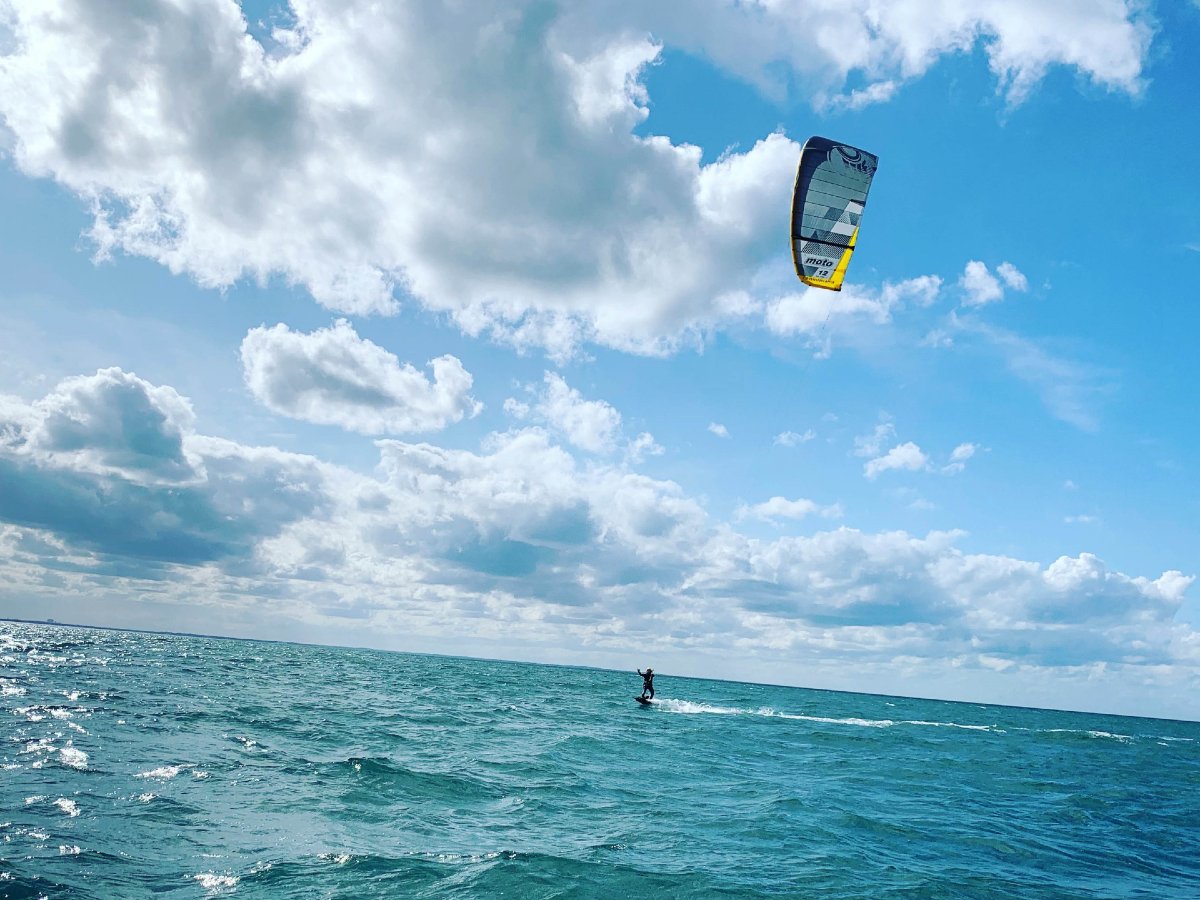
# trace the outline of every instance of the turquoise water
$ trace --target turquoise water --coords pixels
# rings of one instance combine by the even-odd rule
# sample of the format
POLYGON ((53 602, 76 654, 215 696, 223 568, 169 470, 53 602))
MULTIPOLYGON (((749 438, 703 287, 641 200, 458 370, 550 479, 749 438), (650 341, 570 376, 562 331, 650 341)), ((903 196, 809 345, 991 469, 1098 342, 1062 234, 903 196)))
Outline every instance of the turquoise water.
POLYGON ((0 623, 0 895, 8 897, 558 897, 1200 897, 1200 724, 950 703, 658 676, 658 702, 645 710, 632 701, 641 686, 637 674, 321 647, 0 623))

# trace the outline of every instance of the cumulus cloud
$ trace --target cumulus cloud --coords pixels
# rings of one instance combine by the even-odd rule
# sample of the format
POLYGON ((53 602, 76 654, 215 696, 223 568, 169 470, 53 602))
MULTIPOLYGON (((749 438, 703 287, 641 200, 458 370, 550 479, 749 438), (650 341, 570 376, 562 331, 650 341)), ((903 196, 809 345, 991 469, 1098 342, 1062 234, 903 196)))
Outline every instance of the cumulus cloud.
POLYGON ((878 288, 850 283, 837 293, 815 288, 784 293, 764 302, 766 328, 779 337, 802 336, 817 358, 829 358, 836 336, 865 328, 878 328, 891 324, 898 313, 906 309, 927 307, 933 304, 941 293, 942 279, 935 275, 924 275, 897 282, 886 281, 878 288))
POLYGON ((1152 34, 1147 15, 1137 4, 1114 0, 1080 6, 1048 5, 1032 0, 1019 0, 1001 5, 971 0, 947 3, 897 2, 881 6, 866 0, 818 0, 814 2, 747 5, 730 0, 721 4, 656 6, 643 15, 653 15, 654 33, 668 35, 772 93, 782 95, 793 82, 807 89, 817 104, 854 108, 890 99, 903 83, 922 76, 944 55, 965 52, 980 44, 1010 106, 1023 101, 1052 66, 1073 66, 1099 85, 1136 94, 1141 88, 1143 64, 1152 34), (845 91, 850 73, 864 74, 868 84, 845 91))
MULTIPOLYGON (((147 257, 210 288, 275 277, 302 287, 328 308, 352 314, 395 312, 400 298, 448 315, 464 330, 567 356, 584 340, 640 353, 663 353, 760 307, 746 292, 764 263, 775 258, 789 200, 777 187, 792 177, 798 145, 779 133, 703 165, 700 148, 633 133, 650 113, 642 74, 667 45, 694 52, 769 92, 781 84, 799 84, 819 105, 837 102, 848 83, 868 80, 841 100, 850 107, 884 100, 943 56, 980 45, 1011 103, 1023 97, 1052 65, 1066 65, 1111 89, 1137 92, 1150 32, 1140 11, 1117 0, 1065 7, 1024 0, 1004 5, 847 2, 671 4, 424 3, 382 6, 364 1, 306 0, 264 44, 249 35, 243 12, 233 0, 187 0, 138 6, 7 0, 10 36, 0 57, 0 114, 11 137, 12 158, 26 174, 54 179, 84 199, 95 216, 89 234, 100 256, 120 252, 147 257)), ((768 325, 781 333, 804 332, 825 309, 808 296, 774 304, 768 325)), ((879 317, 890 302, 883 297, 858 297, 858 313, 879 317)))
POLYGON ((755 518, 765 521, 775 521, 779 519, 801 519, 813 515, 829 518, 841 518, 843 514, 842 507, 838 504, 823 506, 809 499, 803 498, 789 500, 781 496, 775 496, 759 504, 740 506, 736 514, 738 519, 755 518))
POLYGON ((730 434, 727 427, 722 424, 714 422, 710 422, 707 428, 709 432, 721 438, 726 439, 730 437, 730 434))
MULTIPOLYGON (((585 399, 580 391, 569 386, 562 376, 553 372, 545 371, 542 386, 527 385, 526 390, 533 398, 532 404, 512 398, 505 400, 504 408, 512 416, 521 420, 531 420, 545 424, 575 447, 596 454, 612 454, 623 439, 622 417, 619 411, 606 401, 585 399)), ((625 443, 626 458, 631 461, 639 461, 647 455, 658 455, 664 451, 651 434, 644 432, 625 443)))
POLYGON ((581 30, 568 11, 536 3, 426 4, 383 9, 373 4, 312 2, 294 6, 292 26, 275 33, 275 53, 247 36, 240 8, 230 0, 183 1, 135 10, 102 10, 90 4, 15 4, 15 49, 0 66, 0 112, 15 138, 14 159, 28 173, 52 176, 87 199, 97 211, 90 233, 101 255, 119 251, 146 256, 213 287, 280 274, 332 309, 355 314, 395 312, 399 295, 451 316, 463 329, 566 355, 582 339, 645 353, 663 352, 728 312, 719 300, 760 265, 786 215, 787 199, 776 188, 794 166, 798 145, 781 135, 768 135, 748 150, 702 166, 699 148, 632 134, 648 112, 639 74, 661 51, 647 33, 616 20, 595 34, 581 30))
POLYGON ((1003 282, 1010 288, 1017 291, 1023 292, 1028 289, 1028 282, 1026 276, 1018 270, 1015 266, 1008 262, 1002 262, 997 268, 997 272, 1003 282))
POLYGON ((348 322, 340 319, 332 327, 305 334, 293 331, 283 324, 249 330, 240 347, 246 385, 257 400, 276 413, 315 423, 336 425, 365 434, 394 434, 436 431, 477 412, 483 407, 468 394, 474 380, 457 358, 447 355, 431 360, 432 382, 410 364, 402 364, 395 355, 359 336, 348 322))
POLYGON ((964 293, 963 305, 967 307, 977 307, 1003 299, 1005 286, 1017 291, 1026 291, 1028 287, 1027 278, 1015 266, 1007 262, 1002 262, 997 268, 999 279, 991 273, 986 264, 980 261, 972 260, 967 263, 959 284, 964 293))
POLYGON ((967 263, 963 274, 960 279, 959 284, 965 293, 965 297, 963 302, 965 306, 980 306, 1001 299, 1003 295, 1003 289, 997 279, 991 273, 984 262, 973 260, 967 263))
POLYGON ((170 387, 156 386, 118 368, 63 380, 51 393, 9 420, 9 439, 0 444, 0 521, 49 532, 94 553, 163 563, 244 562, 257 540, 277 532, 287 523, 320 510, 326 503, 324 469, 316 460, 272 449, 249 448, 195 434, 191 405, 170 387))
POLYGON ((874 479, 883 472, 904 470, 911 471, 920 471, 926 469, 929 463, 927 455, 913 442, 909 441, 893 447, 882 456, 869 460, 864 466, 864 475, 869 479, 874 479))
POLYGON ((72 377, 61 382, 56 389, 14 420, 13 424, 24 426, 10 438, 28 457, 47 464, 100 475, 118 475, 127 480, 142 483, 177 483, 195 480, 202 472, 200 460, 185 449, 184 440, 195 424, 191 404, 170 387, 158 387, 118 368, 107 368, 91 376, 72 377))
POLYGON ((880 292, 880 302, 890 310, 908 303, 921 307, 928 307, 936 301, 940 293, 943 282, 942 277, 935 275, 924 275, 905 280, 897 283, 885 282, 880 292))
POLYGON ((621 425, 621 414, 613 407, 603 400, 584 400, 579 391, 569 387, 563 378, 555 373, 547 372, 545 376, 545 391, 538 403, 537 410, 546 420, 563 433, 572 444, 590 452, 603 453, 612 451, 621 425))

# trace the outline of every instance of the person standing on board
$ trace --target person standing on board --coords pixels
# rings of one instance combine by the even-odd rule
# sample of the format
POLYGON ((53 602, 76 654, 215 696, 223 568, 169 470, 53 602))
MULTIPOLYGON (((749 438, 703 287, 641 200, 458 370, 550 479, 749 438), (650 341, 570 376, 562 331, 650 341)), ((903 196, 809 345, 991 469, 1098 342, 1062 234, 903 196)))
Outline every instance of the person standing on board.
POLYGON ((653 699, 655 693, 653 683, 654 674, 653 669, 649 667, 644 673, 639 669, 636 670, 638 674, 642 676, 644 681, 642 693, 642 698, 646 698, 648 693, 649 699, 653 699))

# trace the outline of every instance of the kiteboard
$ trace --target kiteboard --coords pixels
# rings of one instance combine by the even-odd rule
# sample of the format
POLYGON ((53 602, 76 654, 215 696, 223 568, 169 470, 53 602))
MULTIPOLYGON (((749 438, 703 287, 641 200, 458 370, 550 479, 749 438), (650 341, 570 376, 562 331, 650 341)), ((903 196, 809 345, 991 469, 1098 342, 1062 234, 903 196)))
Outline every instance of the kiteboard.
POLYGON ((644 706, 651 704, 651 699, 641 696, 636 696, 634 699, 644 706))

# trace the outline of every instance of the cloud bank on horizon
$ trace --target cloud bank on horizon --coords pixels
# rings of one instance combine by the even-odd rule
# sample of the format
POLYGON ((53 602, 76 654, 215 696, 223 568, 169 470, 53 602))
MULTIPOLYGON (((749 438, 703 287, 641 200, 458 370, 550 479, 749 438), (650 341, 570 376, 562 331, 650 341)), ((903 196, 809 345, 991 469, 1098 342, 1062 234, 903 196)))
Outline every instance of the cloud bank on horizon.
MULTIPOLYGON (((1051 418, 1093 432, 1111 376, 984 316, 1032 287, 1019 256, 965 257, 951 270, 866 273, 839 295, 795 286, 780 254, 799 144, 778 128, 706 162, 702 147, 655 132, 646 76, 670 48, 695 55, 780 102, 802 98, 816 111, 859 111, 893 101, 947 57, 980 53, 1007 111, 1027 103, 1050 72, 1068 70, 1093 91, 1142 96, 1153 28, 1143 4, 1114 0, 1085 4, 831 0, 648 4, 511 2, 376 4, 360 0, 294 0, 261 22, 230 0, 170 0, 131 7, 67 0, 0 0, 0 114, 4 152, 23 175, 52 181, 88 206, 87 242, 97 260, 148 259, 210 291, 284 283, 331 312, 332 324, 306 332, 285 321, 251 327, 230 354, 250 397, 273 415, 374 440, 375 470, 206 433, 187 396, 114 364, 48 385, 38 397, 0 396, 0 564, 13 596, 113 597, 134 592, 218 614, 253 604, 258 629, 286 620, 353 636, 376 632, 476 646, 546 647, 607 662, 630 650, 757 660, 754 673, 804 672, 843 662, 879 677, 904 669, 931 683, 964 673, 1070 684, 1124 680, 1168 693, 1200 685, 1200 633, 1175 620, 1194 576, 1171 568, 1151 578, 1117 571, 1086 550, 1042 562, 963 550, 964 529, 873 530, 848 526, 862 510, 840 496, 805 497, 780 487, 744 499, 726 522, 678 481, 641 472, 646 460, 667 461, 674 449, 603 396, 591 396, 549 368, 539 381, 507 379, 507 396, 488 410, 508 417, 471 449, 436 444, 438 434, 481 417, 485 387, 506 378, 436 349, 409 362, 367 337, 360 321, 409 311, 451 323, 460 335, 564 365, 604 351, 665 359, 732 334, 830 356, 832 334, 866 342, 904 317, 956 303, 920 341, 931 349, 977 348, 1039 397, 1051 418)), ((868 487, 902 478, 965 479, 991 447, 970 432, 915 441, 886 418, 846 449, 868 487)), ((696 426, 696 444, 734 445, 740 427, 717 411, 696 426)), ((824 434, 774 430, 774 447, 798 454, 824 434)))
MULTIPOLYGON (((827 657, 870 665, 896 657, 933 661, 956 655, 996 667, 1163 666, 1200 663, 1200 634, 1171 621, 1193 577, 1171 570, 1152 580, 1112 571, 1091 553, 1061 557, 1047 566, 1002 556, 963 553, 953 532, 868 534, 851 528, 763 540, 716 521, 675 483, 646 477, 624 465, 577 458, 537 425, 489 435, 479 453, 381 438, 378 467, 372 475, 273 448, 249 447, 197 432, 186 399, 129 373, 112 369, 67 380, 32 405, 9 398, 0 409, 0 521, 0 555, 16 589, 87 593, 103 575, 119 576, 125 586, 160 582, 176 602, 220 606, 218 598, 245 592, 288 604, 302 617, 378 617, 416 632, 617 649, 628 647, 738 651, 753 647, 775 656, 816 644, 827 657)), ((776 496, 744 509, 741 518, 841 517, 841 507, 776 496)))

